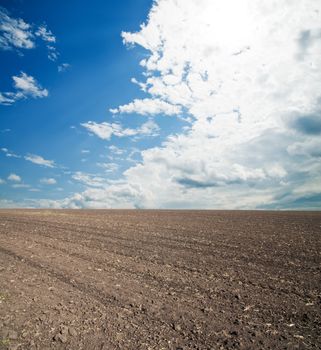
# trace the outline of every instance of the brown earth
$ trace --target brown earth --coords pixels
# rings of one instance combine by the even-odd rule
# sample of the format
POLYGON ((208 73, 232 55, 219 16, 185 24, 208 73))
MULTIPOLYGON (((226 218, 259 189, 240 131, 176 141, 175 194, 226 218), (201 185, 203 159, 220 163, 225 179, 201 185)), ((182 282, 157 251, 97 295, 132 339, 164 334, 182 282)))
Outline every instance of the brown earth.
POLYGON ((321 349, 321 304, 321 212, 182 211, 78 210, 0 210, 0 349, 237 349, 321 349))

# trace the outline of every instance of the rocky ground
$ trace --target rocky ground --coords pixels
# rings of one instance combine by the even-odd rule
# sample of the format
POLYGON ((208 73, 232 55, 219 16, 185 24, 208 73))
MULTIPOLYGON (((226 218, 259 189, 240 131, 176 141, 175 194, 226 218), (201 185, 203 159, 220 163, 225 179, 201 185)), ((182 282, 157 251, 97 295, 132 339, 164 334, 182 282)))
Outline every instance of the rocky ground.
POLYGON ((321 213, 313 212, 187 211, 63 210, 0 210, 0 349, 197 349, 321 349, 321 308, 321 213))

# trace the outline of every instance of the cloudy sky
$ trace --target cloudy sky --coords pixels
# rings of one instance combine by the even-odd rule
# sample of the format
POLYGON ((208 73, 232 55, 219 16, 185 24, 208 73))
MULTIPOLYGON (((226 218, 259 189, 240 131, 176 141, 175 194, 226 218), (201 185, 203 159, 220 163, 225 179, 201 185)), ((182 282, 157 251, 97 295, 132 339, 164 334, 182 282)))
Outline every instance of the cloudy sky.
POLYGON ((0 207, 105 208, 186 208, 241 209, 320 209, 321 200, 321 0, 157 0, 92 1, 86 4, 73 0, 61 2, 11 0, 1 2, 0 15, 0 207))

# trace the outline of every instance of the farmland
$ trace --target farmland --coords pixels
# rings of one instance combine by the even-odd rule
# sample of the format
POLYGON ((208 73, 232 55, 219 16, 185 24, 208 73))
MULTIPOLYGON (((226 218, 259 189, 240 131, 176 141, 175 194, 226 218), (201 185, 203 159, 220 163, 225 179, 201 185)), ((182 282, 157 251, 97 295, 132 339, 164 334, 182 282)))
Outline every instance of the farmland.
POLYGON ((0 211, 0 349, 242 349, 317 349, 321 347, 320 329, 321 325, 321 212, 209 211, 121 210, 4 210, 0 211))

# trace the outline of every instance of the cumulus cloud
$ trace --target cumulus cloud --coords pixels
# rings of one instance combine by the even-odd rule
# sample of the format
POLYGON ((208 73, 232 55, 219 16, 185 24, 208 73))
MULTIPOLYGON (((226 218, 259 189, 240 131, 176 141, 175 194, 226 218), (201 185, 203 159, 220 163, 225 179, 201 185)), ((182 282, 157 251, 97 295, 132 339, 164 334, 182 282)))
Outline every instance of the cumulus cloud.
POLYGON ((46 24, 43 24, 39 26, 32 24, 26 23, 23 19, 11 17, 8 11, 2 7, 0 7, 0 49, 4 50, 21 49, 32 49, 36 47, 36 40, 37 38, 46 43, 48 51, 48 58, 55 61, 58 57, 58 53, 55 47, 53 46, 56 42, 56 38, 52 32, 48 28, 46 24))
POLYGON ((17 182, 21 182, 21 180, 22 180, 20 176, 14 173, 12 173, 6 178, 10 181, 17 182))
POLYGON ((98 123, 91 121, 89 121, 85 123, 81 123, 81 125, 93 134, 94 134, 100 138, 105 140, 109 140, 113 134, 114 135, 119 137, 126 136, 133 135, 131 129, 127 129, 123 130, 120 124, 116 123, 110 123, 106 122, 98 123))
POLYGON ((31 76, 28 76, 25 72, 21 72, 20 76, 13 76, 14 84, 15 88, 19 91, 18 92, 17 94, 21 94, 23 98, 24 97, 28 97, 39 98, 46 97, 48 96, 48 92, 47 90, 42 88, 38 82, 31 76))
POLYGON ((287 152, 292 156, 300 156, 316 158, 321 158, 321 140, 319 139, 312 138, 309 140, 303 141, 290 144, 287 148, 287 152))
POLYGON ((44 88, 38 83, 34 77, 30 76, 23 72, 17 76, 12 77, 14 84, 15 92, 8 92, 0 93, 0 104, 6 105, 10 105, 21 99, 32 98, 42 98, 48 96, 48 90, 44 88))
POLYGON ((29 154, 24 157, 25 159, 26 160, 31 162, 35 164, 51 168, 57 167, 56 166, 55 162, 51 160, 47 160, 45 159, 41 156, 33 154, 29 154))
POLYGON ((22 19, 15 19, 10 17, 8 13, 4 8, 0 7, 0 48, 6 50, 14 48, 25 49, 30 49, 35 47, 33 31, 31 25, 27 23, 22 19))
POLYGON ((110 113, 135 113, 143 115, 153 115, 157 114, 172 115, 176 115, 181 113, 181 106, 173 105, 165 101, 155 98, 152 99, 148 98, 145 99, 136 99, 128 104, 120 106, 114 109, 110 109, 110 113))
POLYGON ((46 24, 42 24, 44 25, 39 26, 37 30, 35 31, 35 35, 39 37, 44 41, 51 43, 55 43, 56 42, 56 38, 51 31, 47 28, 46 24))
POLYGON ((53 178, 42 178, 41 180, 40 178, 40 182, 41 184, 50 185, 54 185, 58 182, 53 178))
POLYGON ((138 136, 155 136, 158 134, 159 128, 157 124, 153 120, 148 120, 147 122, 142 124, 139 128, 134 129, 128 128, 124 128, 118 123, 110 123, 106 122, 98 123, 91 121, 80 124, 85 128, 93 134, 94 134, 100 138, 105 140, 109 140, 113 135, 117 137, 138 136))
MULTIPOLYGON (((145 99, 130 101, 125 105, 112 109, 111 113, 125 113, 185 115, 190 118, 190 126, 165 139, 161 145, 141 152, 142 161, 126 170, 121 180, 95 188, 89 187, 85 190, 61 201, 58 205, 71 207, 240 208, 321 208, 321 168, 320 155, 313 147, 318 147, 320 134, 321 86, 321 3, 317 0, 280 1, 274 2, 266 0, 223 1, 217 0, 188 1, 182 0, 159 0, 154 2, 147 21, 137 33, 122 32, 124 44, 138 46, 144 49, 145 58, 139 63, 144 68, 143 81, 138 84, 146 95, 145 99)), ((87 122, 86 127, 101 138, 108 139, 113 135, 122 134, 122 128, 117 124, 87 122)))
POLYGON ((74 208, 72 209, 87 208, 95 209, 104 208, 140 208, 140 204, 143 200, 143 196, 140 191, 140 188, 136 188, 123 182, 118 182, 115 184, 105 182, 105 186, 99 186, 96 188, 93 186, 88 187, 83 193, 76 193, 69 197, 61 200, 45 200, 34 203, 35 206, 57 208, 74 208))

